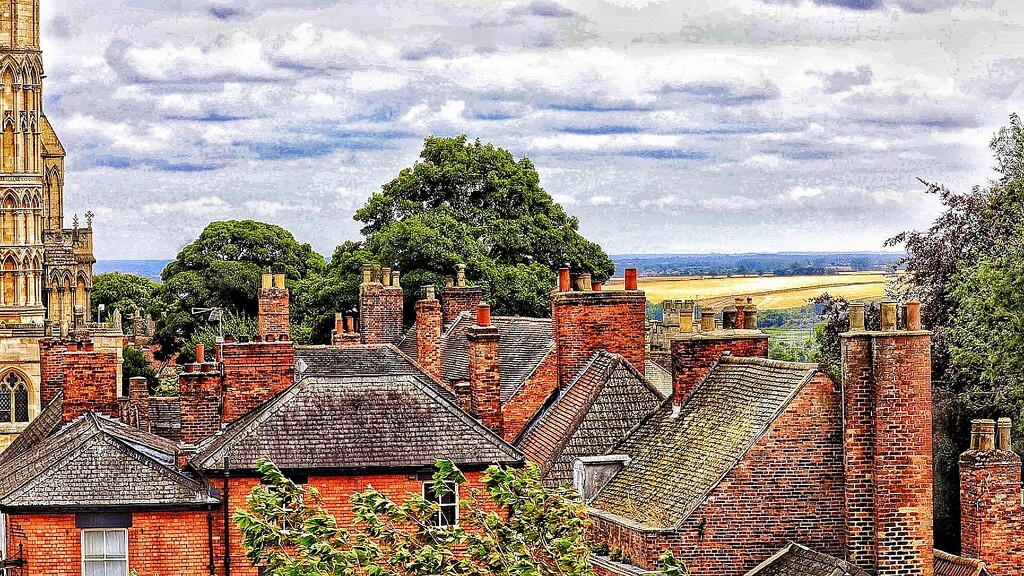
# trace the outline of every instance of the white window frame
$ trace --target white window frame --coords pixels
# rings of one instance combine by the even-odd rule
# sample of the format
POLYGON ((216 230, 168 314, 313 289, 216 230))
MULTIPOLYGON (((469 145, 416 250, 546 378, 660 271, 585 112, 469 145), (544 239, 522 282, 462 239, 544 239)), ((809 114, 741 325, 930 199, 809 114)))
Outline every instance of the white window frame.
POLYGON ((434 494, 433 488, 435 484, 432 480, 423 482, 422 491, 423 498, 429 502, 438 505, 439 509, 436 515, 436 526, 441 528, 458 527, 460 519, 459 500, 459 487, 458 483, 452 482, 443 482, 451 491, 454 497, 454 503, 442 503, 438 497, 434 494), (443 513, 444 509, 454 509, 454 522, 451 524, 441 523, 445 517, 443 513))
POLYGON ((90 528, 88 529, 81 529, 81 574, 85 575, 87 558, 85 552, 85 541, 87 533, 94 533, 121 532, 124 536, 125 553, 123 558, 107 558, 104 551, 104 559, 93 558, 87 559, 93 562, 99 561, 101 562, 123 560, 125 564, 125 574, 130 574, 128 529, 124 528, 90 528))

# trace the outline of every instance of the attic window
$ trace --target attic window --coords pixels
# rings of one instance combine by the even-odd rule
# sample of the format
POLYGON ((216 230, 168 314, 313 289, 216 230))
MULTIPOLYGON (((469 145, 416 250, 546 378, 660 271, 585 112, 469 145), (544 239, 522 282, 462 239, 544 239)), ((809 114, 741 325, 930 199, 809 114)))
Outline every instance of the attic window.
POLYGON ((432 524, 439 527, 457 526, 458 522, 459 508, 458 501, 458 485, 452 482, 445 482, 439 493, 435 491, 435 482, 423 482, 423 498, 429 502, 438 504, 439 509, 432 519, 432 524))

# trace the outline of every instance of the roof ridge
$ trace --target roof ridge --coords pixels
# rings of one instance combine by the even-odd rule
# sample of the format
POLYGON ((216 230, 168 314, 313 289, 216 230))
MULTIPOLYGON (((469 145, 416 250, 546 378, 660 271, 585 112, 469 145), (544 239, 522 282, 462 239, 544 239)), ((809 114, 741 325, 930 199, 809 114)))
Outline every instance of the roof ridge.
POLYGON ((127 455, 144 464, 148 465, 167 478, 173 481, 197 492, 204 491, 208 492, 205 485, 202 481, 194 480, 185 476, 176 468, 173 469, 149 455, 135 448, 129 443, 122 439, 110 433, 103 433, 104 440, 114 444, 123 451, 127 451, 127 455))
POLYGON ((787 361, 760 357, 736 356, 729 354, 722 354, 719 358, 719 362, 724 362, 730 364, 741 364, 756 365, 770 367, 805 370, 817 370, 819 365, 812 363, 807 363, 787 361))

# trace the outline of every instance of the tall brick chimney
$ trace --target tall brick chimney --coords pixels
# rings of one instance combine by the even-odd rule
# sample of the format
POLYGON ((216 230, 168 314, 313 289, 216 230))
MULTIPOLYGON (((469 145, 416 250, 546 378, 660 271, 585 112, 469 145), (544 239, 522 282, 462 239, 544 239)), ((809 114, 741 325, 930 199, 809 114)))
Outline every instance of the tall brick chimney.
MULTIPOLYGON (((181 440, 187 443, 196 444, 220 429, 223 398, 223 378, 218 363, 201 362, 185 365, 185 371, 179 376, 179 388, 181 423, 181 440)), ((199 355, 197 349, 197 360, 199 355)))
POLYGON ((486 426, 500 436, 504 430, 503 414, 501 408, 499 366, 499 334, 497 328, 491 325, 489 304, 481 303, 477 309, 477 324, 468 328, 467 332, 469 363, 470 397, 471 413, 479 419, 486 426))
POLYGON ((897 330, 896 303, 882 304, 882 332, 866 332, 861 315, 852 314, 851 330, 842 335, 842 382, 844 390, 844 450, 847 550, 851 562, 880 576, 932 576, 934 571, 933 532, 932 406, 930 372, 930 333, 920 329, 920 324, 908 325, 909 330, 897 330))
POLYGON ((463 312, 475 312, 482 301, 482 288, 467 285, 464 264, 458 264, 455 278, 449 277, 445 287, 441 294, 440 299, 443 321, 443 329, 447 329, 463 312))
POLYGON ((62 353, 64 374, 62 422, 66 423, 90 411, 101 413, 115 419, 120 419, 120 407, 118 401, 119 384, 117 373, 117 353, 96 352, 91 341, 85 341, 80 343, 69 343, 66 351, 62 353))
POLYGON ((291 385, 295 382, 295 350, 293 342, 286 340, 224 344, 223 349, 223 410, 220 421, 225 424, 232 422, 271 398, 291 385))
POLYGON ((1009 418, 1000 418, 998 422, 998 443, 995 438, 996 422, 989 420, 972 420, 971 446, 960 457, 961 550, 964 555, 984 561, 992 574, 1024 574, 1024 511, 1022 507, 1021 474, 1021 458, 1012 450, 1010 440, 1011 422, 1009 418))
POLYGON ((636 269, 626 269, 625 290, 592 290, 570 291, 568 284, 569 271, 564 267, 559 274, 559 287, 551 294, 552 310, 552 327, 555 340, 559 387, 564 390, 590 357, 598 350, 603 349, 610 353, 621 355, 642 373, 645 369, 646 295, 637 288, 636 269))
MULTIPOLYGON (((767 358, 769 353, 769 335, 755 329, 749 330, 736 328, 717 330, 714 326, 714 310, 706 306, 702 311, 702 332, 681 332, 674 336, 670 344, 673 381, 673 405, 682 405, 693 390, 722 355, 727 353, 739 357, 754 357, 767 358)), ((729 324, 735 327, 738 325, 738 312, 733 310, 729 316, 729 324)), ((736 309, 742 305, 737 298, 736 309)), ((693 314, 691 306, 686 314, 693 314)))
POLYGON ((363 344, 397 343, 403 333, 404 294, 400 282, 400 272, 374 266, 364 265, 363 272, 363 281, 360 286, 360 324, 363 344))
POLYGON ((425 371, 436 379, 441 379, 441 358, 440 351, 442 324, 442 314, 440 302, 436 299, 433 285, 425 285, 422 291, 422 297, 416 304, 416 331, 417 361, 425 371))
POLYGON ((258 313, 258 329, 261 337, 271 334, 277 337, 282 334, 290 334, 289 306, 289 294, 284 281, 286 277, 282 274, 263 274, 261 288, 259 292, 258 313))

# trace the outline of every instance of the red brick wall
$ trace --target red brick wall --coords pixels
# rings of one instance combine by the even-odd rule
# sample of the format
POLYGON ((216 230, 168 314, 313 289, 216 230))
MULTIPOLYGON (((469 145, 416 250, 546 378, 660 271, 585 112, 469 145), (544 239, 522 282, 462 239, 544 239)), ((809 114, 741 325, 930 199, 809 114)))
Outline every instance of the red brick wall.
POLYGON ((842 338, 842 380, 844 388, 844 430, 846 482, 845 486, 846 510, 845 530, 847 539, 846 546, 849 561, 859 566, 870 568, 876 565, 876 547, 874 517, 874 484, 873 480, 875 416, 873 372, 871 357, 871 339, 867 334, 842 338))
POLYGON ((440 305, 442 310, 443 326, 448 327, 464 312, 475 312, 478 306, 482 301, 482 289, 478 287, 463 286, 457 287, 446 287, 440 296, 440 305))
POLYGON ((376 282, 360 284, 360 324, 364 344, 397 343, 403 333, 403 319, 404 297, 403 290, 399 287, 385 286, 376 282))
POLYGON ((50 339, 41 339, 39 343, 40 355, 40 392, 41 404, 44 409, 63 388, 64 378, 64 360, 63 353, 66 349, 66 344, 60 340, 50 339))
POLYGON ((442 325, 441 303, 435 299, 423 299, 416 302, 416 326, 417 362, 428 374, 439 380, 441 376, 441 366, 440 345, 442 325))
MULTIPOLYGON (((137 512, 132 515, 133 526, 128 529, 128 556, 129 570, 134 570, 141 576, 191 576, 208 573, 209 551, 207 524, 207 513, 203 511, 183 511, 179 512, 137 512)), ((27 574, 34 576, 69 576, 81 574, 81 530, 75 527, 75 516, 71 514, 9 515, 8 549, 16 553, 19 542, 24 545, 25 557, 28 561, 27 574)))
POLYGON ((697 335, 684 339, 672 340, 671 347, 674 404, 682 404, 700 381, 722 354, 728 351, 734 356, 767 358, 769 350, 767 333, 742 337, 720 337, 704 335, 697 335))
POLYGON ((1021 500, 1021 458, 1012 451, 993 450, 989 451, 969 450, 960 456, 961 553, 967 556, 983 560, 992 574, 998 576, 1024 573, 1024 512, 1021 500))
MULTIPOLYGON (((343 476, 309 476, 307 485, 315 487, 320 493, 323 507, 335 516, 340 526, 350 528, 354 516, 351 511, 351 495, 358 491, 363 491, 371 485, 385 495, 397 501, 404 501, 410 493, 421 495, 423 481, 413 474, 371 475, 343 476)), ((245 557, 239 530, 232 522, 230 529, 231 565, 231 576, 257 576, 257 571, 245 557)), ((230 481, 229 502, 230 513, 245 505, 245 497, 260 481, 255 478, 232 477, 230 481)), ((217 556, 217 574, 223 574, 223 510, 215 512, 214 547, 217 556)), ((459 496, 464 499, 469 498, 468 490, 475 488, 487 494, 480 479, 482 472, 466 472, 467 482, 461 489, 459 496)), ((223 480, 213 480, 213 484, 223 488, 223 480)))
POLYGON ((180 410, 181 420, 180 439, 187 443, 196 444, 220 429, 221 417, 221 407, 223 399, 222 380, 220 372, 183 372, 179 378, 180 410))
POLYGON ((822 552, 843 556, 843 522, 842 409, 839 388, 829 377, 819 373, 804 388, 762 437, 678 531, 642 533, 598 518, 592 538, 623 549, 633 562, 646 568, 653 568, 660 553, 668 547, 693 573, 703 576, 733 576, 744 573, 794 540, 822 552))
POLYGON ((504 437, 506 441, 513 442, 522 432, 524 428, 545 403, 557 387, 557 356, 554 349, 551 349, 532 374, 502 407, 504 426, 504 437))
POLYGON ((930 371, 930 334, 917 335, 879 336, 874 338, 875 385, 876 418, 875 423, 875 523, 878 547, 878 576, 895 576, 899 575, 932 576, 934 569, 933 523, 932 402, 930 371))
POLYGON ((474 325, 467 330, 471 408, 470 412, 486 426, 499 435, 503 435, 504 427, 500 393, 500 381, 498 351, 499 347, 499 335, 496 327, 474 325))
POLYGON ((261 288, 259 292, 258 309, 258 323, 259 335, 264 337, 269 334, 277 336, 290 334, 289 305, 289 291, 285 288, 261 288))
POLYGON ((91 410, 101 413, 116 419, 120 418, 120 408, 117 401, 118 395, 117 358, 116 354, 91 351, 63 352, 63 360, 65 375, 64 382, 63 421, 68 422, 91 410))
POLYGON ((263 342, 239 344, 228 344, 223 347, 224 378, 223 383, 224 392, 222 422, 228 423, 232 422, 294 383, 294 346, 291 341, 285 342, 263 342))
POLYGON ((645 346, 645 321, 646 299, 643 291, 559 292, 552 292, 552 325, 557 354, 559 386, 564 389, 592 355, 599 349, 621 355, 640 371, 644 372, 645 346))
POLYGON ((846 389, 846 429, 847 520, 850 559, 867 570, 876 569, 878 576, 932 576, 934 569, 933 532, 932 403, 930 369, 930 334, 926 332, 868 332, 843 336, 843 383, 846 389))

